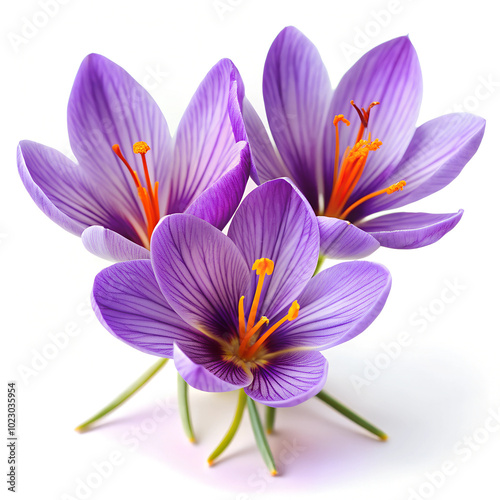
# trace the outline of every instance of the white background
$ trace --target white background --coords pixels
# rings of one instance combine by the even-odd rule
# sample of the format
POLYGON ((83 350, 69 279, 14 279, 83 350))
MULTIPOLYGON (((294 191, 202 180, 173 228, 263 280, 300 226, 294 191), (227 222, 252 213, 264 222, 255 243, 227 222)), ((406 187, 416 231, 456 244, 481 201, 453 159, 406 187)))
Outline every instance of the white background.
MULTIPOLYGON (((500 412, 498 217, 499 162, 498 153, 500 83, 498 21, 492 1, 389 0, 348 2, 236 0, 161 1, 130 1, 66 0, 52 5, 51 16, 43 15, 43 0, 11 2, 1 21, 1 155, 0 242, 3 380, 18 380, 18 499, 194 498, 244 500, 267 498, 414 499, 498 498, 498 466, 500 459, 500 422, 484 430, 491 414, 500 412), (424 96, 420 122, 459 108, 487 118, 486 134, 479 151, 453 184, 411 208, 417 211, 451 212, 463 208, 466 213, 456 229, 435 245, 414 251, 378 250, 371 258, 391 268, 394 286, 385 309, 370 329, 354 340, 326 353, 331 367, 326 389, 383 428, 391 436, 387 443, 378 442, 314 399, 299 407, 278 411, 277 432, 270 440, 281 475, 270 479, 255 447, 247 415, 236 438, 217 465, 209 470, 205 460, 231 422, 235 396, 192 393, 193 419, 199 443, 193 447, 184 437, 176 410, 175 369, 170 365, 133 400, 113 414, 96 430, 80 436, 71 429, 117 394, 154 362, 153 358, 132 349, 113 338, 94 319, 87 302, 94 276, 106 263, 86 252, 78 239, 58 227, 37 209, 19 180, 15 162, 15 147, 20 139, 35 140, 69 153, 66 125, 66 107, 73 80, 82 58, 95 51, 117 62, 148 88, 163 110, 173 131, 195 88, 212 65, 223 57, 230 57, 240 69, 250 101, 262 112, 261 79, 266 52, 275 36, 287 25, 295 25, 318 46, 334 84, 362 52, 393 37, 409 34, 419 55, 424 77, 424 96), (43 24, 20 42, 27 21, 43 24), (97 464, 114 459, 113 470, 94 471, 97 464), (395 343, 405 331, 410 342, 398 350, 395 343), (53 346, 55 334, 68 340, 58 349, 53 346), (360 387, 352 383, 368 375, 371 379, 360 387), (390 345, 395 353, 390 361, 383 351, 390 345), (81 482, 91 482, 90 491, 78 486, 81 482), (139 438, 130 438, 139 429, 139 438)), ((6 464, 7 447, 0 458, 6 464)))

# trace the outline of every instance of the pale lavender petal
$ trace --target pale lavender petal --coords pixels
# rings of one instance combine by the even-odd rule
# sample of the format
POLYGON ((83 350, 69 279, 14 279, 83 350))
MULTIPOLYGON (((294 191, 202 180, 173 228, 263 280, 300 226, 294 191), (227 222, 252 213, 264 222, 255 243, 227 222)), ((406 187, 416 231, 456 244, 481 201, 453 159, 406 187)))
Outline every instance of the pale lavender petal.
POLYGON ((115 336, 129 345, 144 352, 158 356, 171 358, 173 354, 173 342, 183 342, 187 344, 197 344, 204 336, 184 322, 169 306, 160 290, 155 278, 150 260, 138 260, 114 265, 100 272, 95 279, 92 296, 93 307, 100 322, 115 336))
POLYGON ((194 363, 182 350, 176 343, 174 346, 174 360, 176 369, 185 381, 192 387, 199 390, 207 392, 229 392, 247 386, 251 379, 243 376, 238 371, 239 377, 232 374, 227 377, 227 371, 224 380, 215 375, 201 364, 194 363), (236 385, 225 380, 240 381, 240 383, 236 385))
POLYGON ((208 222, 212 225, 222 230, 227 224, 233 215, 240 202, 245 190, 251 166, 251 161, 248 143, 241 141, 232 147, 234 156, 228 161, 229 167, 228 171, 202 193, 196 199, 188 208, 185 213, 194 215, 208 222))
POLYGON ((357 211, 353 212, 353 218, 358 218, 381 211, 403 206, 425 197, 441 189, 450 183, 461 171, 477 150, 484 134, 485 124, 485 119, 466 113, 455 113, 442 116, 427 122, 418 128, 400 164, 385 185, 388 186, 402 180, 407 181, 403 191, 387 195, 378 196, 362 204, 357 211))
POLYGON ((414 213, 408 213, 404 212, 388 214, 360 224, 361 228, 369 233, 380 242, 381 246, 400 249, 408 249, 419 248, 436 242, 457 225, 463 214, 463 209, 456 213, 444 214, 414 213))
POLYGON ((325 131, 323 124, 327 122, 327 115, 333 92, 326 69, 316 48, 300 31, 292 27, 286 27, 275 39, 269 51, 265 64, 263 82, 263 93, 267 116, 271 131, 281 156, 290 171, 290 177, 310 202, 314 210, 318 211, 318 194, 323 192, 323 138, 325 131))
MULTIPOLYGON (((416 52, 408 37, 403 36, 379 45, 364 55, 344 76, 335 91, 329 120, 333 120, 334 115, 343 114, 351 123, 349 128, 340 123, 340 155, 344 152, 347 146, 354 145, 360 122, 356 111, 350 104, 351 99, 360 107, 367 108, 373 100, 381 103, 371 110, 368 130, 372 133, 372 139, 379 138, 383 144, 379 150, 370 153, 364 172, 350 199, 355 200, 374 191, 385 182, 401 159, 414 133, 422 96, 422 79, 420 67, 416 52)), ((325 136, 326 160, 325 166, 326 182, 331 189, 333 174, 335 138, 335 130, 330 121, 326 125, 330 133, 325 136)))
POLYGON ((96 184, 79 165, 75 165, 71 160, 56 150, 46 146, 30 141, 22 141, 18 148, 18 167, 21 178, 26 188, 40 209, 55 222, 72 233, 79 235, 89 226, 100 225, 119 233, 133 242, 141 245, 140 235, 143 229, 134 221, 121 215, 112 195, 106 191, 107 186, 101 186, 96 184))
POLYGON ((99 213, 94 213, 91 202, 86 195, 86 185, 78 168, 72 161, 54 149, 29 141, 23 141, 18 145, 17 156, 18 170, 22 181, 28 192, 39 208, 52 220, 71 233, 78 235, 88 226, 102 221, 99 213), (78 201, 82 206, 78 207, 78 201))
POLYGON ((271 407, 289 407, 297 405, 316 395, 325 386, 328 370, 328 362, 321 353, 315 351, 305 352, 296 351, 278 354, 266 360, 266 362, 252 370, 254 378, 250 385, 244 389, 246 394, 256 401, 271 407))
POLYGON ((380 265, 362 261, 338 264, 321 272, 311 280, 297 300, 300 310, 297 318, 281 326, 269 338, 266 345, 270 351, 303 347, 318 350, 326 349, 350 340, 365 330, 374 320, 383 308, 391 287, 391 277, 387 269, 380 265))
POLYGON ((257 169, 260 181, 263 182, 277 178, 284 177, 291 177, 290 172, 281 159, 275 148, 271 142, 268 134, 259 116, 247 98, 245 98, 243 104, 243 117, 253 158, 257 169))
POLYGON ((190 325, 200 330, 225 339, 238 335, 238 303, 249 283, 249 269, 238 249, 230 239, 217 229, 201 219, 187 214, 175 214, 166 217, 158 224, 152 236, 151 253, 154 270, 161 289, 173 309, 190 325))
POLYGON ((172 144, 167 124, 158 106, 148 92, 121 67, 104 57, 96 54, 91 54, 85 58, 81 65, 72 90, 68 107, 68 127, 71 147, 80 164, 99 185, 105 186, 120 207, 120 212, 128 217, 142 221, 143 215, 136 188, 131 176, 111 148, 115 144, 119 144, 130 165, 135 169, 145 185, 140 155, 133 154, 132 147, 135 142, 144 141, 152 148, 147 154, 148 165, 152 181, 159 181, 160 211, 165 214, 166 198, 167 170, 171 163, 170 159, 172 144))
MULTIPOLYGON (((258 319, 263 315, 270 317, 283 308, 290 305, 311 277, 316 267, 319 253, 319 233, 315 215, 301 193, 287 179, 277 179, 263 184, 251 192, 243 201, 229 227, 228 236, 235 242, 250 269, 256 260, 262 258, 271 259, 274 263, 274 273, 265 279, 257 315, 258 319)), ((252 278, 245 305, 248 312, 258 280, 256 273, 252 271, 252 278)))
POLYGON ((82 236, 82 241, 86 249, 99 257, 116 262, 150 258, 150 252, 144 247, 133 242, 119 234, 113 231, 100 226, 91 226, 83 231, 82 236))
POLYGON ((235 138, 228 105, 235 105, 234 66, 229 60, 223 59, 213 67, 199 86, 183 116, 176 134, 174 162, 172 167, 168 207, 168 213, 182 213, 201 193, 215 182, 230 169, 234 167, 234 145, 238 142, 235 138))
POLYGON ((320 249, 321 254, 333 259, 361 259, 373 253, 380 245, 378 241, 370 235, 347 221, 342 220, 330 217, 318 216, 317 219, 319 227, 321 244, 320 249))

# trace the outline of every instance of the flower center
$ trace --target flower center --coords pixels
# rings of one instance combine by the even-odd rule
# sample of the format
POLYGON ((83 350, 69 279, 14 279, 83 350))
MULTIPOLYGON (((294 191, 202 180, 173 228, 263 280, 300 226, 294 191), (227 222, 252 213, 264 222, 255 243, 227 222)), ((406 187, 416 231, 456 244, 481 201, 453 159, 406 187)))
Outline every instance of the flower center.
POLYGON ((155 182, 153 189, 147 165, 146 154, 150 149, 147 143, 140 141, 133 144, 133 153, 141 155, 145 179, 146 181, 146 187, 143 187, 136 171, 133 170, 121 151, 120 146, 116 144, 112 146, 114 152, 126 167, 133 179, 137 189, 139 198, 143 207, 148 239, 144 246, 148 249, 152 233, 160 218, 159 204, 158 199, 158 191, 159 183, 155 182))
POLYGON ((244 295, 240 298, 238 307, 239 329, 239 343, 238 356, 244 360, 250 360, 269 337, 274 332, 286 321, 292 321, 297 318, 300 307, 296 300, 293 302, 287 314, 264 332, 260 332, 263 326, 269 323, 268 317, 262 316, 259 321, 255 324, 256 316, 265 277, 267 275, 272 275, 274 268, 274 264, 272 260, 266 258, 262 258, 255 261, 252 268, 259 277, 252 304, 248 317, 248 321, 245 321, 244 304, 244 295))
POLYGON ((336 115, 333 121, 336 131, 336 141, 334 165, 333 187, 329 202, 324 214, 327 216, 345 219, 351 211, 367 200, 385 193, 390 194, 402 189, 407 184, 404 180, 385 188, 362 197, 347 207, 346 204, 359 181, 362 175, 370 152, 378 150, 383 143, 378 139, 371 141, 371 133, 366 133, 368 126, 370 112, 373 107, 381 103, 372 101, 367 110, 360 108, 351 100, 351 104, 356 110, 361 122, 354 147, 347 147, 339 165, 339 123, 343 122, 346 126, 350 126, 350 122, 342 115, 336 115))

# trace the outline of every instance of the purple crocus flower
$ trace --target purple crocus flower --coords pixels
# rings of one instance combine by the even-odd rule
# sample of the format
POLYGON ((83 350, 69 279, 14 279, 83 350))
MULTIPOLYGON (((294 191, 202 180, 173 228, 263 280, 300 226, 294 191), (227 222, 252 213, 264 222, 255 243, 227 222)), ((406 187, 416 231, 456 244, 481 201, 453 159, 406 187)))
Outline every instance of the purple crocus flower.
POLYGON ((230 225, 227 236, 207 222, 187 214, 176 214, 165 217, 156 228, 152 238, 151 259, 120 263, 103 270, 96 278, 93 291, 93 305, 99 319, 112 334, 133 347, 156 356, 173 358, 177 369, 188 384, 201 390, 217 392, 242 388, 254 400, 276 407, 296 405, 318 393, 324 385, 327 372, 327 361, 320 351, 347 341, 362 332, 381 311, 390 289, 390 273, 382 266, 362 261, 338 264, 313 277, 319 254, 319 228, 314 213, 299 191, 288 180, 278 179, 262 184, 243 200, 230 225))
POLYGON ((96 255, 113 260, 126 260, 149 257, 150 237, 159 219, 168 213, 186 212, 201 217, 220 229, 226 225, 240 201, 251 169, 251 162, 240 110, 244 90, 236 68, 229 60, 222 60, 213 67, 198 88, 181 120, 175 138, 171 138, 166 121, 154 100, 126 71, 103 56, 91 54, 82 63, 73 86, 68 108, 68 124, 71 147, 78 161, 78 166, 55 149, 30 141, 21 141, 18 150, 18 166, 23 183, 38 206, 54 221, 68 231, 81 236, 85 247, 96 255))
POLYGON ((370 254, 380 246, 408 249, 421 247, 436 242, 457 224, 463 212, 440 214, 398 212, 372 218, 373 214, 403 206, 421 199, 441 189, 453 180, 477 150, 484 132, 485 120, 467 113, 455 113, 442 116, 415 128, 422 95, 421 71, 415 50, 408 37, 401 37, 382 44, 365 54, 344 76, 334 91, 323 63, 315 46, 297 29, 288 26, 279 34, 270 48, 264 68, 263 93, 267 117, 277 150, 273 146, 261 121, 248 101, 244 100, 243 115, 260 181, 286 176, 292 179, 310 203, 318 218, 321 235, 321 253, 332 258, 360 258, 370 254))

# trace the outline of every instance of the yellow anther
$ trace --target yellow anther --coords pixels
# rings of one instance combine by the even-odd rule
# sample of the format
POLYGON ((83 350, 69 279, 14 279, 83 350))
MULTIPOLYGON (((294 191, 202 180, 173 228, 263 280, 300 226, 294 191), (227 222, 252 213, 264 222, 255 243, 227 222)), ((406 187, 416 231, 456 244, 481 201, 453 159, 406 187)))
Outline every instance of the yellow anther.
POLYGON ((294 301, 289 309, 287 317, 288 321, 291 321, 296 319, 299 313, 300 307, 297 301, 294 301))
POLYGON ((133 144, 133 152, 136 154, 145 154, 151 149, 146 142, 142 141, 140 141, 133 144))
POLYGON ((397 191, 402 190, 403 190, 403 187, 406 186, 406 181, 402 180, 386 189, 387 194, 391 194, 397 191))
POLYGON ((272 260, 265 258, 260 258, 262 259, 257 259, 254 263, 252 267, 252 270, 256 271, 256 275, 260 276, 264 274, 270 275, 273 273, 274 269, 274 263, 272 260))
POLYGON ((334 126, 337 126, 339 122, 343 122, 346 126, 350 126, 350 124, 349 120, 346 119, 343 114, 341 114, 335 116, 333 122, 334 126))

